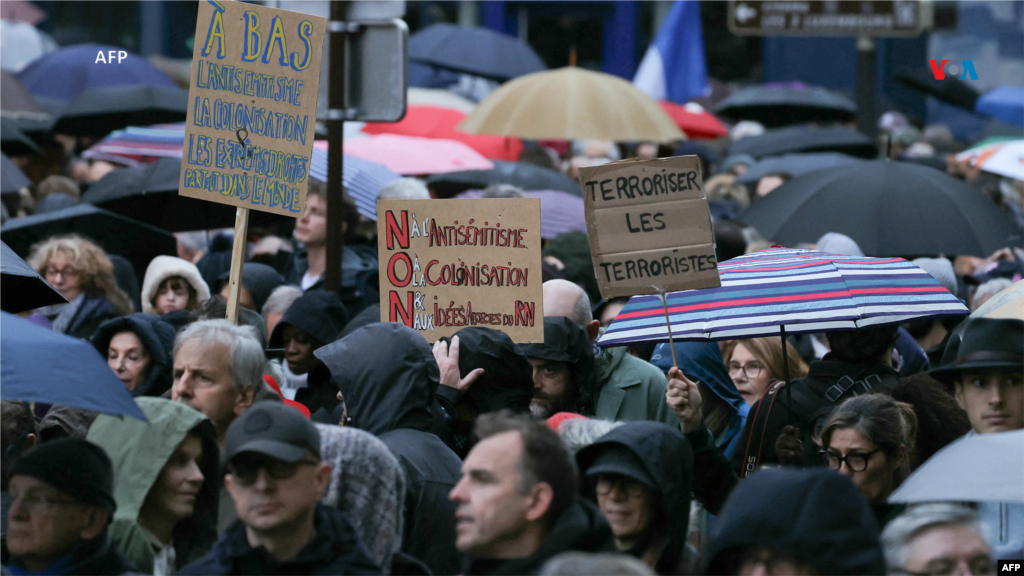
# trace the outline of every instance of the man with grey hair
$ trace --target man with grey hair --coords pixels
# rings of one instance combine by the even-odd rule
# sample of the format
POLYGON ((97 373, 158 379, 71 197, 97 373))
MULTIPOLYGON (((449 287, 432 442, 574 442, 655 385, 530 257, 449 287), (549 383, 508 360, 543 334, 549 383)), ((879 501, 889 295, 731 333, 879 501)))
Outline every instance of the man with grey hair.
POLYGON ((430 193, 425 184, 414 178, 402 178, 391 182, 383 187, 378 194, 377 200, 427 200, 431 199, 430 193))
MULTIPOLYGON (((679 425, 665 400, 667 380, 661 370, 643 359, 629 354, 626 347, 600 349, 595 346, 595 414, 591 415, 601 419, 617 421, 648 420, 659 421, 672 426, 679 425)), ((558 279, 543 283, 543 307, 545 316, 564 316, 588 333, 592 344, 596 343, 600 330, 600 323, 593 318, 589 298, 584 290, 572 282, 558 279)))
POLYGON ((218 442, 222 447, 227 429, 234 420, 253 404, 255 394, 262 381, 265 357, 254 328, 250 326, 237 326, 226 320, 207 320, 192 323, 177 336, 174 347, 173 383, 171 393, 172 400, 183 403, 201 412, 209 418, 216 427, 218 442))
POLYGON ((284 314, 299 297, 304 293, 299 287, 293 285, 285 284, 274 289, 264 304, 261 314, 265 322, 268 335, 273 334, 273 330, 284 314))
POLYGON ((881 534, 888 575, 918 574, 992 574, 996 571, 992 549, 985 539, 978 514, 973 509, 954 503, 930 503, 912 507, 889 523, 881 534))

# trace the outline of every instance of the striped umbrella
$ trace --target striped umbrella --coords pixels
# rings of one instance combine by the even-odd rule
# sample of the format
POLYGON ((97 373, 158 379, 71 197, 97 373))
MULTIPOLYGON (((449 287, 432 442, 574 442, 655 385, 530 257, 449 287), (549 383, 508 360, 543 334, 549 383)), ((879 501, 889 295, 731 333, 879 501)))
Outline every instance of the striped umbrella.
MULTIPOLYGON (((346 191, 355 204, 360 214, 373 221, 377 220, 376 199, 383 186, 401 177, 384 166, 355 156, 345 155, 343 161, 342 180, 346 191)), ((314 146, 310 167, 310 178, 327 182, 328 162, 328 153, 326 148, 314 146)))
MULTIPOLYGON (((721 287, 670 293, 666 297, 673 338, 687 341, 741 339, 795 333, 816 333, 894 324, 930 317, 969 314, 965 305, 926 272, 903 258, 874 258, 829 254, 816 251, 781 248, 770 248, 720 263, 721 287)), ((665 308, 659 295, 632 297, 597 343, 602 347, 619 346, 633 343, 669 341, 665 308)))
MULTIPOLYGON (((539 198, 541 202, 541 239, 552 239, 563 233, 574 232, 587 233, 584 204, 584 199, 560 190, 523 191, 524 196, 528 198, 539 198)), ((482 198, 483 190, 468 190, 454 196, 454 198, 461 199, 482 198)))

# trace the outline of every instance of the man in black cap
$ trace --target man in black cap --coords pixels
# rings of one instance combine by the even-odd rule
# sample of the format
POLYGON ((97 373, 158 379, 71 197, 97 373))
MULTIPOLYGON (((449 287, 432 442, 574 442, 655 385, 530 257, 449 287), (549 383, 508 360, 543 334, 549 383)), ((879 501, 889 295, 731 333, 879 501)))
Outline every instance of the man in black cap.
POLYGON ((318 504, 330 480, 331 467, 321 461, 319 433, 312 423, 291 407, 279 403, 263 402, 249 409, 230 426, 226 436, 224 458, 226 468, 225 485, 235 504, 240 519, 228 528, 209 554, 182 569, 179 574, 380 574, 365 545, 346 517, 340 511, 318 504))
POLYGON ((521 348, 533 367, 534 395, 530 408, 535 418, 546 419, 559 412, 578 412, 588 414, 594 414, 594 396, 592 374, 594 361, 591 343, 586 332, 565 316, 549 316, 544 318, 544 343, 525 344, 521 348))
POLYGON ((19 458, 14 465, 9 486, 12 501, 8 513, 7 550, 10 556, 10 565, 5 568, 14 574, 122 574, 129 569, 107 538, 107 529, 116 507, 113 495, 113 471, 110 459, 100 447, 81 439, 69 438, 46 443, 19 458))

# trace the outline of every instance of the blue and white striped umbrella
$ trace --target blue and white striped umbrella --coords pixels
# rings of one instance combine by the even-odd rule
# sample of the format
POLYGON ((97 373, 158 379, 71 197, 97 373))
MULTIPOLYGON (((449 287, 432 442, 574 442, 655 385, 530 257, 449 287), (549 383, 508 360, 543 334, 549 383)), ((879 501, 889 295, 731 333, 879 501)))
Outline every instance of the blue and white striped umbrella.
MULTIPOLYGON (((771 248, 725 261, 719 265, 721 287, 668 293, 666 297, 673 339, 686 341, 739 339, 801 333, 813 333, 848 330, 871 326, 898 324, 922 318, 969 314, 967 307, 926 272, 903 258, 873 258, 828 254, 816 251, 779 248, 771 248)), ((597 343, 603 347, 645 342, 669 342, 665 308, 660 295, 633 296, 597 343)))
MULTIPOLYGON (((383 186, 402 177, 382 165, 349 155, 344 155, 342 181, 350 197, 354 202, 360 214, 374 221, 377 219, 376 200, 379 192, 383 186)), ((328 154, 326 150, 314 146, 310 167, 310 178, 327 182, 328 154)))

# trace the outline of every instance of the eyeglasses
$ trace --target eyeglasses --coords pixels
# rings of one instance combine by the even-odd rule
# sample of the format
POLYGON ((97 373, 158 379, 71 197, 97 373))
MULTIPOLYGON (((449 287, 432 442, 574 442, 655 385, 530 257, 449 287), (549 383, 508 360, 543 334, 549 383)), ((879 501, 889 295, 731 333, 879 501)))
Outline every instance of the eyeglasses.
POLYGON ((17 504, 25 508, 31 513, 36 513, 46 511, 59 507, 68 507, 81 505, 79 502, 72 500, 51 498, 44 495, 32 494, 24 497, 20 497, 12 491, 11 495, 12 499, 9 507, 13 508, 17 504))
POLYGON ((617 488, 625 491, 628 496, 635 498, 641 497, 647 488, 644 484, 636 480, 623 476, 618 475, 598 474, 595 489, 598 494, 603 496, 611 493, 613 489, 617 488))
POLYGON ((728 368, 730 377, 737 377, 742 370, 748 379, 755 379, 760 377, 765 369, 763 365, 757 362, 749 362, 745 365, 738 362, 730 362, 728 368))
POLYGON ((47 268, 46 272, 46 276, 55 276, 60 273, 63 277, 68 278, 76 277, 80 274, 74 267, 67 266, 62 269, 58 269, 54 267, 47 268))
MULTIPOLYGON (((920 572, 915 572, 899 567, 892 568, 889 572, 909 576, 946 576, 954 574, 962 561, 952 558, 937 558, 928 563, 925 570, 920 572)), ((978 576, 988 576, 996 573, 994 560, 989 556, 982 554, 965 561, 967 567, 971 574, 978 576)))
POLYGON ((256 482, 261 469, 266 471, 267 475, 274 480, 285 480, 293 477, 301 466, 317 466, 321 462, 309 459, 291 463, 269 458, 257 458, 251 459, 242 457, 229 464, 229 471, 238 481, 242 485, 247 486, 256 482))
POLYGON ((823 463, 827 464, 830 469, 839 470, 844 462, 845 462, 850 470, 856 472, 864 471, 867 467, 868 463, 873 455, 881 451, 881 449, 876 449, 865 453, 855 452, 851 452, 844 456, 832 451, 824 450, 819 450, 823 463))

